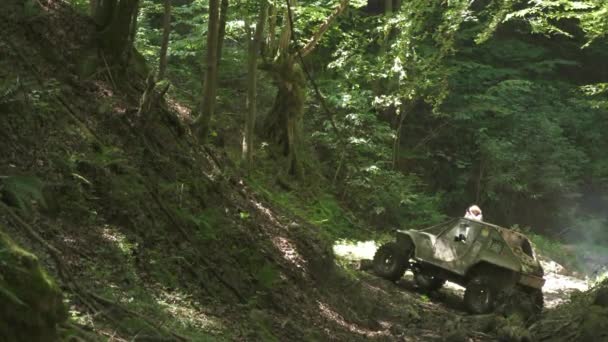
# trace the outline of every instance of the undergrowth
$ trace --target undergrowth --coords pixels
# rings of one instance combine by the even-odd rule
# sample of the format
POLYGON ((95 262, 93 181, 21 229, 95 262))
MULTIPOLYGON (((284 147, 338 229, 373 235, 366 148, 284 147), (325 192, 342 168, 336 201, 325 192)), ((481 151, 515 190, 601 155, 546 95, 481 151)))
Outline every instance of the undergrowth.
POLYGON ((318 228, 320 236, 331 242, 342 239, 353 240, 368 240, 376 234, 371 230, 364 228, 363 224, 356 220, 355 216, 342 206, 333 194, 320 186, 310 187, 293 183, 294 188, 288 192, 273 185, 276 181, 270 173, 260 171, 251 176, 248 183, 254 190, 276 205, 286 209, 318 228))

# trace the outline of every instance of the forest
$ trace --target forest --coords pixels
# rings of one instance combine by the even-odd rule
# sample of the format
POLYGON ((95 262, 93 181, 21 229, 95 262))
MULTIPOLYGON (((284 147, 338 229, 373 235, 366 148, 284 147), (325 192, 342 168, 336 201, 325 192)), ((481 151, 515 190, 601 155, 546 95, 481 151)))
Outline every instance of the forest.
POLYGON ((608 303, 608 1, 599 0, 1 0, 0 7, 0 293, 0 341, 607 341, 608 303), (419 282, 415 263, 406 257, 403 277, 389 282, 368 266, 399 230, 419 231, 464 215, 471 204, 482 208, 484 221, 530 240, 535 252, 529 254, 544 270, 543 302, 534 316, 507 310, 508 303, 485 315, 466 312, 467 287, 454 280, 428 292, 419 282))

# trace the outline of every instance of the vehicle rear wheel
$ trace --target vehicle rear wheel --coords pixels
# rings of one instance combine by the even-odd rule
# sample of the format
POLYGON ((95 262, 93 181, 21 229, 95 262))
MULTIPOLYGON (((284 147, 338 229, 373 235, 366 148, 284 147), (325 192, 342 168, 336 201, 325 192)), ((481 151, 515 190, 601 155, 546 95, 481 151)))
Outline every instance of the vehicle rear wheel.
POLYGON ((432 275, 429 275, 418 272, 414 272, 414 280, 417 286, 422 290, 431 292, 439 289, 445 284, 445 280, 432 275))
POLYGON ((483 276, 475 276, 467 284, 464 297, 464 303, 468 311, 473 314, 484 314, 493 311, 496 297, 496 291, 490 284, 490 280, 483 276))
POLYGON ((496 308, 495 310, 506 316, 516 314, 518 315, 527 321, 534 320, 539 317, 542 312, 544 301, 543 294, 540 289, 529 288, 520 286, 514 286, 516 287, 504 289, 497 295, 496 302, 496 308))
POLYGON ((388 280, 395 281, 402 277, 408 265, 410 251, 399 247, 394 241, 383 245, 376 251, 373 261, 373 269, 376 274, 388 280))

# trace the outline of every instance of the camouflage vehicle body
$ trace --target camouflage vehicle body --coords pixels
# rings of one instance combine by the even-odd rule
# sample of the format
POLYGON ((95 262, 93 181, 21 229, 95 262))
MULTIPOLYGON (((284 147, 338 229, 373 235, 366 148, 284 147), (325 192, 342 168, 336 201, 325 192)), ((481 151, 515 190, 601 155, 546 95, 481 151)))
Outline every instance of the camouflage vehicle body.
POLYGON ((447 279, 466 287, 465 303, 473 313, 482 313, 490 311, 495 307, 498 294, 506 290, 515 289, 531 296, 536 306, 542 308, 543 269, 536 257, 530 242, 524 234, 488 223, 464 218, 457 218, 433 227, 421 230, 399 230, 396 234, 396 241, 381 246, 374 257, 374 268, 379 275, 391 280, 398 280, 406 269, 410 267, 414 275, 414 279, 420 287, 432 290, 440 288, 447 279), (483 305, 475 307, 475 301, 484 301, 483 305))

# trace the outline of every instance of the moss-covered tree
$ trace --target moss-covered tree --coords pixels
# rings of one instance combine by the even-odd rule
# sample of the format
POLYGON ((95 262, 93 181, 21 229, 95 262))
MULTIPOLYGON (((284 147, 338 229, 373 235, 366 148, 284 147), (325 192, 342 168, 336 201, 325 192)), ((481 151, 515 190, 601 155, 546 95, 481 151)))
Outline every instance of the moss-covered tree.
MULTIPOLYGON (((299 153, 301 138, 301 125, 305 99, 305 86, 306 80, 303 69, 297 62, 299 58, 303 58, 313 52, 324 34, 335 20, 348 7, 348 0, 342 0, 331 15, 326 18, 299 52, 295 46, 290 45, 293 32, 292 12, 290 7, 286 8, 283 16, 282 27, 276 51, 272 50, 274 57, 271 63, 265 63, 265 67, 272 76, 278 89, 273 106, 264 123, 266 136, 278 147, 280 152, 287 158, 287 170, 289 174, 301 178, 303 174, 299 153)), ((290 1, 290 6, 294 5, 294 1, 290 1)))

